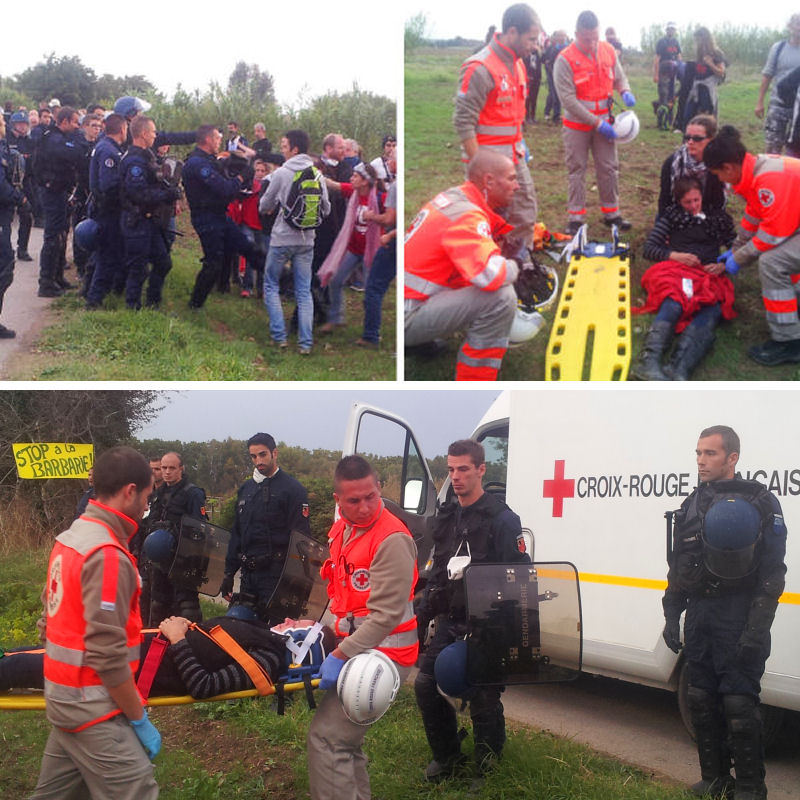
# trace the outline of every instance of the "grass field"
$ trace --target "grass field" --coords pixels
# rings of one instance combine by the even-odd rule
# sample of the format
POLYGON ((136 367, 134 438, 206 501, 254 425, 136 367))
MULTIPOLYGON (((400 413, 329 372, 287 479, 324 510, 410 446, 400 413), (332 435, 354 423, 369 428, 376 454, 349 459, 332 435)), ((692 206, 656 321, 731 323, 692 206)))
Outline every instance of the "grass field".
MULTIPOLYGON (((454 49, 420 49, 407 58, 405 70, 405 216, 407 225, 421 205, 440 190, 464 181, 458 141, 451 122, 458 70, 468 51, 454 49)), ((649 265, 641 256, 642 246, 655 217, 661 163, 681 142, 678 134, 657 131, 650 103, 655 96, 650 60, 626 65, 642 128, 637 140, 619 148, 621 209, 635 227, 622 238, 629 242, 634 255, 631 274, 632 306, 640 305, 645 298, 639 280, 649 265)), ((735 280, 737 319, 719 326, 715 347, 693 375, 694 380, 795 380, 800 373, 796 364, 767 369, 752 362, 746 355, 747 348, 768 338, 756 266, 741 271, 735 280)), ((541 120, 547 92, 545 83, 538 98, 537 124, 526 127, 526 140, 533 156, 532 171, 539 203, 538 219, 554 230, 562 230, 566 223, 566 176, 560 127, 541 120)), ((752 114, 761 77, 755 72, 738 72, 734 64, 720 90, 720 123, 737 125, 749 150, 758 153, 763 146, 762 123, 752 114)), ((502 380, 543 380, 546 345, 554 309, 545 314, 548 324, 534 340, 508 352, 500 374, 502 380)), ((411 355, 405 358, 405 380, 453 380, 456 354, 462 337, 451 337, 447 349, 433 360, 411 355)), ((608 230, 602 225, 591 163, 587 172, 589 238, 599 241, 608 240, 608 230)), ((652 318, 648 315, 632 317, 633 349, 635 358, 652 318)), ((744 205, 735 197, 728 208, 737 223, 744 205)), ((559 274, 563 278, 564 264, 558 265, 559 274)))
MULTIPOLYGON (((240 298, 237 286, 227 294, 212 292, 202 310, 195 312, 188 309, 188 301, 200 263, 200 245, 185 215, 180 218, 179 228, 185 235, 178 239, 173 250, 173 268, 166 280, 162 310, 127 311, 122 298, 110 294, 102 311, 84 312, 82 299, 73 291, 53 303, 56 321, 42 332, 33 352, 18 360, 11 368, 11 379, 19 380, 297 381, 394 380, 396 376, 396 294, 394 283, 384 299, 380 350, 368 350, 352 345, 361 335, 363 323, 363 294, 345 289, 346 325, 327 336, 317 336, 310 357, 297 354, 296 337, 290 333, 288 349, 281 350, 270 342, 267 313, 261 300, 240 298)), ((288 320, 295 304, 284 297, 284 311, 288 320)), ((74 280, 74 271, 66 274, 74 280)))

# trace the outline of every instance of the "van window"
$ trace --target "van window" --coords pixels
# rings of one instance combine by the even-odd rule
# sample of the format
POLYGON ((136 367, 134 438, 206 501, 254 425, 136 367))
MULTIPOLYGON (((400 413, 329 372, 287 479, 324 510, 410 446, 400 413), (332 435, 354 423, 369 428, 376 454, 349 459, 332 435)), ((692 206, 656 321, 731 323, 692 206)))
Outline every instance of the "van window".
POLYGON ((479 433, 478 440, 484 445, 486 464, 486 473, 484 479, 484 485, 491 483, 506 484, 507 480, 508 456, 508 425, 498 428, 493 428, 479 433))
POLYGON ((356 451, 370 461, 378 474, 382 496, 403 508, 424 513, 428 489, 428 480, 426 468, 410 431, 395 420, 368 412, 361 417, 357 436, 356 451), (408 508, 409 501, 414 508, 408 508), (408 503, 405 495, 408 490, 408 503))

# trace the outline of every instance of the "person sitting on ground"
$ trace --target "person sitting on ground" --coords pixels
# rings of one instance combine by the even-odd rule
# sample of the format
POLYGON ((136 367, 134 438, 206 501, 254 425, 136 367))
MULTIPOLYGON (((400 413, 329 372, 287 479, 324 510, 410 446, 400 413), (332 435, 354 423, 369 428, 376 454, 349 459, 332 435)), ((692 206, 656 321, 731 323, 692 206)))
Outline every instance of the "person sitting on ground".
POLYGON ((707 144, 717 134, 717 120, 711 115, 699 115, 692 118, 687 124, 684 137, 684 143, 665 159, 662 166, 660 192, 658 203, 658 215, 663 214, 669 206, 674 203, 674 189, 676 181, 684 177, 692 177, 699 181, 701 187, 704 213, 709 213, 716 210, 724 210, 726 203, 725 187, 714 174, 708 171, 702 159, 703 152, 707 144))
POLYGON ((642 276, 642 285, 649 295, 643 307, 633 309, 633 313, 658 312, 648 332, 640 357, 632 371, 632 376, 640 380, 688 380, 691 372, 708 352, 714 341, 714 329, 721 318, 732 319, 735 315, 733 308, 734 292, 732 283, 725 273, 725 264, 717 262, 721 248, 729 246, 735 237, 733 221, 725 211, 718 210, 703 214, 701 187, 698 179, 685 177, 676 180, 674 192, 675 203, 660 214, 644 246, 644 257, 655 262, 642 276), (661 360, 672 338, 673 331, 682 332, 668 366, 662 369, 661 360))

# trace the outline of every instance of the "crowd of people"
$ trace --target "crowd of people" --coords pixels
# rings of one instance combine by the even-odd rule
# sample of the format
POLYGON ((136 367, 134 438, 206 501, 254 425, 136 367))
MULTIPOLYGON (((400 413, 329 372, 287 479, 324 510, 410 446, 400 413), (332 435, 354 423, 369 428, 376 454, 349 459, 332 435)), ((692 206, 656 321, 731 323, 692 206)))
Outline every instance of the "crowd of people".
MULTIPOLYGON (((577 17, 573 40, 562 30, 546 36, 537 12, 521 2, 506 9, 499 32, 491 28, 484 45, 462 64, 452 118, 466 168, 466 183, 443 191, 421 209, 408 228, 405 247, 405 341, 410 352, 438 354, 444 339, 458 332, 466 334, 456 360, 455 380, 497 380, 510 342, 521 345, 542 329, 545 291, 528 291, 548 269, 532 259, 537 202, 526 135, 535 118, 543 65, 550 89, 545 114, 561 122, 567 189, 565 236, 574 237, 588 221, 587 169, 591 158, 602 223, 623 233, 633 227, 620 208, 618 145, 634 140, 641 124, 633 109, 638 105, 623 67, 623 49, 612 27, 601 40, 600 20, 591 10, 577 17)), ((684 60, 675 23, 669 22, 655 47, 652 75, 657 95, 652 104, 658 129, 681 132, 685 141, 663 162, 655 224, 644 247, 644 257, 655 262, 642 279, 648 300, 632 312, 657 312, 631 377, 648 380, 686 380, 712 347, 717 321, 735 317, 733 276, 742 267, 757 262, 770 338, 747 351, 752 360, 766 366, 800 362, 797 303, 792 276, 800 270, 797 248, 800 208, 796 201, 800 162, 793 157, 800 139, 800 14, 789 19, 787 38, 774 44, 768 53, 754 113, 764 119, 766 90, 773 86, 765 121, 765 155, 747 154, 737 128, 719 125, 718 86, 725 80, 728 60, 707 27, 695 28, 693 60, 684 60), (738 231, 725 207, 734 193, 748 203, 738 231), (673 329, 683 332, 665 369, 661 362, 673 340, 673 329)))
MULTIPOLYGON (((7 109, 0 145, 3 166, 0 190, 0 299, 12 282, 15 261, 33 261, 29 248, 31 226, 43 227, 38 290, 39 297, 59 297, 77 285, 66 277, 68 237, 73 230, 72 254, 86 310, 100 309, 111 291, 123 296, 128 310, 160 307, 164 282, 172 266, 171 249, 177 235, 176 217, 186 204, 202 250, 201 266, 188 305, 200 310, 211 291, 229 291, 232 282, 242 297, 264 299, 273 344, 285 349, 288 341, 280 296, 295 296, 299 354, 311 353, 315 317, 323 335, 342 323, 342 287, 349 276, 352 287, 365 292, 365 325, 355 345, 379 348, 382 301, 395 272, 396 168, 396 136, 385 135, 381 154, 370 162, 363 161, 360 144, 335 132, 322 139, 320 155, 312 155, 310 137, 302 130, 287 130, 274 151, 263 123, 255 123, 250 142, 234 120, 227 123, 227 138, 215 124, 184 132, 158 132, 147 101, 128 96, 118 99, 111 110, 96 104, 85 109, 63 108, 55 98, 38 110, 7 109), (337 241, 343 241, 348 255, 357 256, 359 273, 351 278, 352 258, 329 261, 323 282, 316 276, 337 241), (346 198, 363 195, 363 182, 369 183, 370 203, 349 207, 346 198), (196 147, 183 162, 170 149, 177 145, 196 147), (11 244, 11 223, 16 212, 19 219, 16 254, 11 244), (370 268, 377 257, 379 267, 373 274, 370 268)), ((0 338, 12 338, 15 332, 0 326, 0 338)))

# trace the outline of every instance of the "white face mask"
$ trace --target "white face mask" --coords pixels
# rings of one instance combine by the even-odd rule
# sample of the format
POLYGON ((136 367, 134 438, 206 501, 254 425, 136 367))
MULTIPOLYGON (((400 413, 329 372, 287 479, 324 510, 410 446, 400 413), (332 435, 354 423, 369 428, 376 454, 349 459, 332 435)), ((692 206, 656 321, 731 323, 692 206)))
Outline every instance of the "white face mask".
POLYGON ((448 561, 447 570, 449 580, 458 580, 462 579, 464 570, 471 562, 471 553, 468 540, 464 539, 460 544, 454 556, 448 561), (459 555, 461 549, 466 543, 466 555, 459 555))

